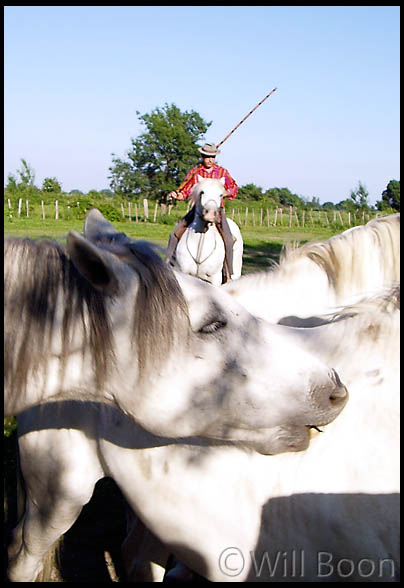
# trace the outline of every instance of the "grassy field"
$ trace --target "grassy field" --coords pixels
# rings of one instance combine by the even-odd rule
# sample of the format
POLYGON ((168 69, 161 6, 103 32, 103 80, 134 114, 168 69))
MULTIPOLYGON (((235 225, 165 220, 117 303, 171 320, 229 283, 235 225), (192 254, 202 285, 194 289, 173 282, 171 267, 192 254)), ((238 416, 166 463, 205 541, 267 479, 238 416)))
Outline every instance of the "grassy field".
MULTIPOLYGON (((344 230, 336 225, 307 227, 303 229, 294 226, 291 230, 288 226, 249 226, 241 227, 244 245, 243 274, 258 270, 267 268, 273 259, 277 260, 283 245, 287 243, 297 243, 302 244, 308 241, 323 241, 344 230)), ((74 219, 69 220, 59 219, 33 219, 21 217, 11 220, 4 218, 4 232, 6 236, 10 235, 20 237, 27 236, 35 239, 44 238, 51 238, 63 243, 69 230, 83 231, 83 221, 74 219)), ((146 222, 125 221, 113 223, 117 230, 125 233, 135 239, 144 239, 157 243, 163 247, 167 246, 169 235, 174 226, 175 218, 172 223, 146 222)))

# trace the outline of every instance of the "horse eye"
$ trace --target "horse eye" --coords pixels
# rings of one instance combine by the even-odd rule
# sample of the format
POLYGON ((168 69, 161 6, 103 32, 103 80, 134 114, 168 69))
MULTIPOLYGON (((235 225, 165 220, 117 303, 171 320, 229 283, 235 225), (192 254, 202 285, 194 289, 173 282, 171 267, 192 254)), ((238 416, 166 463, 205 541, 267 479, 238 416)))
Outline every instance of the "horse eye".
POLYGON ((199 329, 199 333, 208 334, 214 333, 220 329, 226 326, 227 322, 222 320, 217 320, 209 323, 205 325, 199 329))

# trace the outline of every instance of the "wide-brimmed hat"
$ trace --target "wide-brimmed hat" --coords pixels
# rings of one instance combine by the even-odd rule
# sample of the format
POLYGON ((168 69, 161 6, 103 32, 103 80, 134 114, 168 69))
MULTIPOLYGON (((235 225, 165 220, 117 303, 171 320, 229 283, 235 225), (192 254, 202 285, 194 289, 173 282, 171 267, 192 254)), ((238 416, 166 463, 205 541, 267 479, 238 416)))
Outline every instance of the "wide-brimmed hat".
POLYGON ((202 147, 198 149, 201 154, 209 157, 214 157, 220 152, 214 143, 204 143, 206 144, 202 147))

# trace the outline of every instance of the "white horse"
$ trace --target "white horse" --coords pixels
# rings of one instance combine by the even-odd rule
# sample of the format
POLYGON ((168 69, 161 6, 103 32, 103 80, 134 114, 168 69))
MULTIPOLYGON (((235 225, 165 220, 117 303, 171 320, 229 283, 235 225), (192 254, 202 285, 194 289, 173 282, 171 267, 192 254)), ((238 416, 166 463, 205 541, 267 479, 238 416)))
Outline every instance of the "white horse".
POLYGON ((73 524, 83 505, 90 499, 96 480, 108 475, 116 481, 129 503, 158 540, 150 536, 148 556, 162 567, 155 566, 154 575, 145 573, 145 561, 140 574, 133 570, 135 580, 163 579, 165 561, 171 551, 192 569, 210 581, 396 581, 398 577, 399 543, 398 495, 399 487, 399 292, 396 288, 387 296, 350 307, 336 317, 323 317, 323 326, 301 329, 284 327, 327 362, 332 360, 351 387, 350 401, 340 416, 312 439, 310 449, 305 452, 266 456, 232 445, 207 442, 197 438, 165 439, 151 435, 114 407, 88 402, 84 404, 70 401, 32 409, 19 416, 18 431, 22 471, 27 485, 26 512, 15 532, 10 552, 10 578, 15 581, 32 581, 40 570, 42 557, 56 539, 73 524))
MULTIPOLYGON (((196 207, 195 218, 186 230, 179 242, 176 249, 176 259, 179 269, 183 272, 219 286, 222 282, 222 271, 225 255, 224 242, 216 227, 216 223, 224 191, 224 179, 205 179, 198 176, 198 182, 193 188, 191 197, 196 207)), ((232 280, 238 279, 241 275, 242 268, 243 242, 239 227, 232 219, 226 218, 234 240, 233 249, 233 269, 232 280)))
POLYGON ((154 434, 170 437, 200 436, 206 438, 237 441, 270 453, 283 446, 279 431, 298 449, 308 444, 308 426, 330 422, 342 410, 347 398, 346 390, 334 371, 301 348, 283 327, 261 324, 220 289, 189 276, 174 273, 147 244, 135 243, 115 229, 98 211, 91 211, 86 220, 85 231, 91 240, 72 232, 68 235, 66 252, 56 243, 10 238, 5 241, 5 415, 14 415, 29 407, 55 400, 71 399, 113 403, 154 434), (294 356, 293 369, 286 367, 290 356, 294 356))
POLYGON ((249 274, 236 281, 225 284, 222 288, 255 315, 272 323, 289 318, 289 322, 295 322, 297 317, 304 318, 333 312, 336 307, 355 303, 365 296, 369 297, 400 282, 400 215, 396 214, 372 220, 365 225, 352 228, 323 242, 308 243, 298 248, 285 250, 278 265, 268 271, 249 274))

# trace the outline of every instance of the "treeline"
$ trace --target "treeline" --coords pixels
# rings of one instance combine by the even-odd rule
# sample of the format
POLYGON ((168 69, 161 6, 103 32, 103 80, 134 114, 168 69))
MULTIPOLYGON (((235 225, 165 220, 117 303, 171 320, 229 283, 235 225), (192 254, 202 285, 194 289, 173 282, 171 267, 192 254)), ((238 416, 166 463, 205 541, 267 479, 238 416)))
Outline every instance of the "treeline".
POLYGON ((281 188, 276 187, 265 190, 252 184, 243 185, 239 190, 238 198, 242 200, 253 202, 259 202, 263 205, 273 207, 287 207, 291 206, 299 210, 319 210, 344 211, 352 213, 366 211, 381 211, 385 213, 393 213, 400 210, 400 182, 395 180, 391 180, 381 195, 381 199, 377 201, 375 207, 371 206, 368 201, 369 195, 364 185, 360 181, 357 188, 351 191, 350 197, 339 202, 340 203, 326 202, 321 204, 318 198, 314 197, 307 199, 293 193, 287 187, 281 188))
MULTIPOLYGON (((35 172, 23 158, 20 168, 15 175, 9 174, 4 193, 5 214, 13 216, 54 216, 59 217, 59 206, 61 217, 83 219, 90 208, 97 207, 110 221, 118 221, 126 216, 125 207, 130 204, 134 214, 144 206, 144 200, 141 196, 107 188, 99 191, 91 190, 86 194, 76 188, 67 193, 62 190, 61 183, 54 177, 45 178, 40 188, 35 185, 35 172), (45 214, 45 207, 53 210, 45 214)), ((386 214, 400 211, 400 182, 392 179, 373 208, 368 203, 368 194, 365 187, 360 182, 357 189, 352 191, 350 197, 336 204, 330 202, 320 203, 318 198, 305 199, 293 193, 286 187, 280 188, 276 187, 265 190, 252 183, 240 187, 236 200, 228 205, 232 209, 239 202, 250 206, 250 211, 261 209, 267 213, 285 209, 287 213, 292 208, 301 215, 302 211, 343 211, 359 217, 362 212, 380 211, 386 214)), ((168 212, 172 213, 172 206, 167 206, 165 200, 146 199, 155 205, 154 218, 158 213, 161 220, 168 212)), ((182 213, 183 206, 175 202, 174 210, 182 213)), ((166 222, 175 221, 171 216, 166 222)))
MULTIPOLYGON (((40 188, 35 186, 35 172, 25 160, 21 158, 21 168, 14 174, 9 173, 5 193, 6 199, 22 198, 34 204, 56 198, 75 198, 79 196, 79 200, 99 201, 104 200, 112 206, 126 201, 137 202, 143 199, 161 204, 168 204, 167 195, 173 190, 177 189, 188 171, 200 162, 200 154, 198 148, 212 122, 207 122, 195 111, 181 112, 178 106, 165 104, 164 108, 156 108, 150 113, 141 115, 137 112, 141 124, 146 128, 137 138, 131 138, 131 145, 123 158, 112 153, 112 164, 109 168, 110 187, 100 191, 91 190, 85 195, 79 189, 64 193, 61 184, 55 177, 46 177, 40 188)), ((260 203, 264 208, 291 207, 301 210, 344 210, 352 213, 371 209, 387 213, 400 211, 400 182, 393 179, 388 184, 373 208, 369 203, 369 195, 365 186, 362 182, 337 204, 330 202, 320 203, 318 197, 305 198, 293 193, 286 187, 275 187, 265 190, 252 183, 240 187, 237 199, 245 202, 260 203)))

